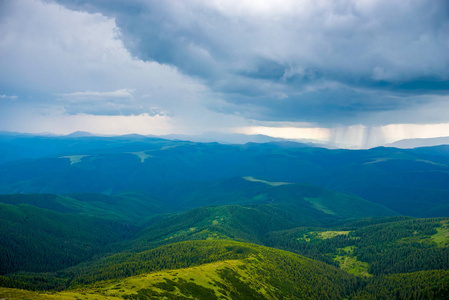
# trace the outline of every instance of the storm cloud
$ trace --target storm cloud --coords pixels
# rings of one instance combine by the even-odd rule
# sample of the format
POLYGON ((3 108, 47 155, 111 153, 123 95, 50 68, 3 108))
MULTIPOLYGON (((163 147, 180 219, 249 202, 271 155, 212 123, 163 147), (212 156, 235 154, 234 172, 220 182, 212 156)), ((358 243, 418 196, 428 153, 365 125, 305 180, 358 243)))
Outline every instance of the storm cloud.
MULTIPOLYGON (((227 112, 233 113, 237 110, 246 117, 260 120, 297 121, 352 124, 368 120, 374 123, 393 122, 379 119, 378 112, 399 110, 439 101, 449 90, 449 3, 444 0, 383 0, 373 1, 363 0, 245 1, 179 1, 66 1, 58 1, 73 9, 97 12, 114 17, 123 35, 123 41, 132 54, 146 61, 152 61, 175 66, 183 73, 200 80, 221 99, 231 104, 227 112), (254 107, 250 112, 247 105, 254 107)), ((212 103, 208 108, 223 112, 223 106, 215 107, 212 103)), ((408 122, 427 122, 432 121, 411 119, 408 122)))
POLYGON ((213 130, 225 132, 276 132, 312 135, 318 132, 334 140, 340 135, 343 140, 352 135, 370 145, 370 135, 380 142, 385 131, 380 127, 395 124, 426 124, 449 123, 449 23, 449 2, 445 0, 303 0, 262 1, 250 0, 126 0, 7 0, 0 2, 0 130, 45 130, 56 127, 62 132, 79 129, 81 119, 86 124, 105 132, 176 133, 196 134, 213 130), (128 131, 122 130, 108 117, 121 122, 128 131), (56 122, 71 126, 54 126, 56 122))

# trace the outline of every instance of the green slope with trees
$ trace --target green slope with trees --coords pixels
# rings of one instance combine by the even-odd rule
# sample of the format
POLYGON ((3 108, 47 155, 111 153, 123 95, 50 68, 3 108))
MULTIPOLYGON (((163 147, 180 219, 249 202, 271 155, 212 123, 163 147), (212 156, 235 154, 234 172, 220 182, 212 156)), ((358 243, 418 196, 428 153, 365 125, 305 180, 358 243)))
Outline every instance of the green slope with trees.
POLYGON ((131 225, 122 222, 57 212, 25 204, 13 205, 0 203, 0 275, 20 271, 26 271, 41 272, 52 271, 77 264, 105 251, 107 245, 130 238, 136 232, 137 228, 131 225))
POLYGON ((449 286, 449 270, 436 270, 365 278, 352 275, 332 266, 285 251, 252 244, 220 240, 222 241, 190 241, 172 244, 140 253, 126 253, 109 257, 90 264, 85 264, 56 273, 60 276, 65 276, 69 288, 59 292, 30 292, 8 288, 0 288, 0 296, 9 299, 157 299, 165 298, 172 299, 445 299, 449 286))
POLYGON ((94 193, 84 193, 60 195, 48 194, 20 194, 0 195, 0 203, 13 204, 13 205, 22 204, 29 204, 41 208, 52 210, 57 212, 77 214, 115 220, 119 220, 135 224, 141 224, 151 219, 152 216, 170 211, 172 209, 165 204, 163 200, 150 196, 146 193, 132 192, 126 192, 115 195, 109 195, 94 193))
MULTIPOLYGON (((169 245, 140 253, 126 253, 114 255, 97 261, 93 263, 80 265, 55 274, 66 278, 71 289, 81 289, 89 286, 96 289, 100 286, 112 281, 120 286, 124 285, 125 279, 137 275, 166 270, 174 270, 184 268, 201 268, 202 265, 214 262, 239 261, 237 268, 216 268, 209 271, 218 273, 219 280, 213 283, 221 293, 228 296, 232 299, 263 299, 267 297, 272 299, 291 298, 300 298, 315 299, 323 296, 332 299, 339 299, 358 289, 361 280, 335 267, 284 251, 251 244, 231 241, 188 241, 169 245), (262 292, 260 286, 264 287, 262 292)), ((160 273, 165 282, 160 282, 152 285, 167 292, 172 292, 184 285, 185 290, 190 288, 186 284, 187 280, 181 280, 182 276, 174 276, 177 280, 167 278, 169 272, 165 271, 166 274, 160 273)), ((137 290, 137 295, 130 295, 124 299, 145 299, 142 295, 147 294, 155 296, 154 291, 150 294, 151 286, 150 282, 146 288, 137 290)), ((191 286, 192 293, 206 293, 205 289, 191 286)), ((191 272, 191 276, 197 276, 195 272, 191 272)))
POLYGON ((303 227, 284 231, 270 232, 266 245, 287 250, 335 265, 340 265, 352 273, 366 276, 413 272, 427 270, 449 270, 449 240, 448 229, 449 219, 440 218, 434 219, 419 219, 404 217, 394 217, 392 218, 370 219, 355 220, 343 225, 332 228, 319 228, 303 227), (346 262, 347 266, 341 265, 346 262))

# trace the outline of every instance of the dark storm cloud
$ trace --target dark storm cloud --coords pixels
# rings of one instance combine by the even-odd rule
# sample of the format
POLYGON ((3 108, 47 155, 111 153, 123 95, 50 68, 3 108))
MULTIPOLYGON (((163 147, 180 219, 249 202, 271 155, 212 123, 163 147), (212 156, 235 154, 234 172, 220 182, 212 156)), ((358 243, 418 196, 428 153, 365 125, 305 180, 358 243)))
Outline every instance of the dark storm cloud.
MULTIPOLYGON (((131 53, 141 59, 172 65, 185 74, 198 78, 230 106, 209 104, 208 108, 262 120, 357 123, 369 120, 367 116, 374 112, 398 110, 413 107, 419 108, 424 102, 441 101, 441 96, 436 100, 431 96, 448 94, 449 87, 449 2, 445 0, 401 0, 357 1, 353 0, 293 1, 189 1, 131 0, 127 1, 85 0, 60 0, 67 8, 100 13, 114 18, 121 32, 121 38, 131 53)), ((426 122, 430 120, 409 120, 409 122, 426 122)), ((395 122, 393 118, 379 122, 395 122)))

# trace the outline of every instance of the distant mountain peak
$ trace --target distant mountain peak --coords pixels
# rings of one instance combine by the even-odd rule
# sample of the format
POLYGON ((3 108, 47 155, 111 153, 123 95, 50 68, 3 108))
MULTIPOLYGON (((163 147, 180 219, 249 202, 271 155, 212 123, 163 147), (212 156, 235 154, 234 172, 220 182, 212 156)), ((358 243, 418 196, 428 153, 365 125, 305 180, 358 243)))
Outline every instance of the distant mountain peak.
POLYGON ((389 147, 404 148, 410 148, 427 147, 443 145, 448 145, 449 143, 449 136, 447 137, 425 138, 406 139, 400 140, 386 145, 384 145, 389 147))
POLYGON ((205 143, 209 143, 216 142, 222 144, 242 144, 253 143, 257 144, 264 143, 289 143, 296 146, 301 145, 309 147, 324 146, 317 140, 305 140, 287 139, 258 134, 229 133, 217 132, 208 131, 198 135, 171 134, 167 135, 162 135, 158 137, 173 140, 179 140, 196 142, 205 143))
POLYGON ((74 132, 70 134, 66 135, 66 137, 80 137, 95 136, 92 133, 83 131, 77 131, 75 132, 74 132))

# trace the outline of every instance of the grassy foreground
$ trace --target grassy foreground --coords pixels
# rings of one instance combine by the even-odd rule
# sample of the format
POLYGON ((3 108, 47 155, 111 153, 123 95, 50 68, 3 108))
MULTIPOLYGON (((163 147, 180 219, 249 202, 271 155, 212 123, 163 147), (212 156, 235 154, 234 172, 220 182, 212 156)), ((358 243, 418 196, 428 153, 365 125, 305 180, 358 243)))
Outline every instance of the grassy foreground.
POLYGON ((259 293, 269 299, 271 298, 265 290, 267 287, 259 283, 257 287, 252 288, 248 273, 250 267, 250 263, 239 260, 226 260, 189 268, 162 271, 139 275, 119 280, 112 280, 100 282, 89 286, 55 293, 53 292, 34 292, 15 289, 4 288, 0 288, 0 297, 7 299, 94 299, 102 300, 107 299, 145 299, 145 297, 158 298, 166 297, 171 298, 175 297, 182 298, 194 297, 198 299, 216 299, 221 298, 232 299, 228 296, 234 288, 226 279, 226 275, 232 274, 241 279, 242 285, 249 289, 255 294, 259 293), (254 289, 258 288, 258 292, 254 289))
POLYGON ((80 277, 74 279, 70 288, 60 292, 30 292, 5 288, 0 288, 0 298, 11 299, 160 299, 165 297, 171 299, 280 299, 284 298, 315 299, 325 296, 330 299, 339 299, 357 289, 360 282, 358 278, 332 266, 285 251, 246 243, 223 241, 189 241, 170 245, 142 253, 112 257, 83 271, 79 269, 70 270, 66 272, 77 272, 80 277), (186 260, 190 261, 188 267, 181 268, 175 266, 183 265, 186 260), (89 278, 89 282, 82 282, 81 278, 89 278), (141 266, 140 270, 134 267, 141 266), (129 276, 132 269, 134 273, 129 276))

